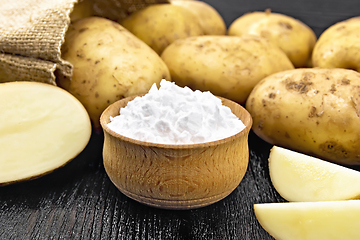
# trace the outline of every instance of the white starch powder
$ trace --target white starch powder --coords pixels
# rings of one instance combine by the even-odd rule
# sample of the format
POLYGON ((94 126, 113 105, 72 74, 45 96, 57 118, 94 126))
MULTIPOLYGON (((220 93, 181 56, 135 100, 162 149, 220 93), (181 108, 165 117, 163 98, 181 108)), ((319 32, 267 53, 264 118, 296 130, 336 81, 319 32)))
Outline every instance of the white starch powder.
POLYGON ((208 142, 225 138, 234 135, 243 130, 245 126, 242 121, 235 116, 228 107, 222 105, 221 100, 209 92, 193 91, 187 87, 182 88, 168 81, 162 79, 159 90, 155 83, 146 95, 141 97, 137 97, 128 103, 126 107, 120 109, 120 115, 111 118, 108 127, 112 130, 122 135, 130 138, 148 142, 167 144, 188 144, 208 142))

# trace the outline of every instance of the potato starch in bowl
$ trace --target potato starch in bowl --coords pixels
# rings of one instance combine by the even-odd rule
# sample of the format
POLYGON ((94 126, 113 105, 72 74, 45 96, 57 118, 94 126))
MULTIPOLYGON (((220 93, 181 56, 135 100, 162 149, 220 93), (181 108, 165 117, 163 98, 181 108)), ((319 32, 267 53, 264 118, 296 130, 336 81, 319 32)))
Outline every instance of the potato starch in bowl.
POLYGON ((171 82, 162 79, 159 90, 154 83, 148 93, 141 97, 137 97, 128 103, 126 107, 120 109, 120 115, 111 118, 108 127, 115 132, 124 136, 134 139, 142 141, 164 144, 189 144, 209 142, 226 138, 236 134, 245 128, 243 122, 235 115, 231 111, 229 107, 222 105, 221 100, 209 92, 194 91, 187 87, 182 88, 171 82))

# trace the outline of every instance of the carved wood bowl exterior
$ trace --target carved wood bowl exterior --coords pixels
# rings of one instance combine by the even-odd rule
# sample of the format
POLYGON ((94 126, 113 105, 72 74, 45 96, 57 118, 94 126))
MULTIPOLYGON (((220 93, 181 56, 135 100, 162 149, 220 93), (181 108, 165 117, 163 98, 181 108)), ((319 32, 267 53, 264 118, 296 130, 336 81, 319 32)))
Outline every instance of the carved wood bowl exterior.
POLYGON ((155 207, 167 209, 191 209, 206 206, 216 202, 226 197, 238 186, 246 172, 249 160, 248 135, 252 125, 252 118, 245 108, 234 102, 220 97, 224 105, 230 107, 233 113, 241 119, 246 127, 243 131, 225 139, 206 143, 182 145, 168 144, 162 144, 140 141, 125 137, 109 129, 107 125, 110 121, 110 116, 114 117, 119 115, 120 108, 125 107, 135 96, 122 99, 112 104, 103 112, 100 120, 104 133, 103 160, 106 173, 117 188, 125 195, 141 203, 155 207))

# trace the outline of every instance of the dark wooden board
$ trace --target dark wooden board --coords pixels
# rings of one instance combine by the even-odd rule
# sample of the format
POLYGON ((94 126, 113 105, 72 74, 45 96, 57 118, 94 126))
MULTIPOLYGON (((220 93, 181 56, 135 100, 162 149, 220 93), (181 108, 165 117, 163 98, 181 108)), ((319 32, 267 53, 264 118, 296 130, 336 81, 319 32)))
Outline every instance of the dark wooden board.
MULTIPOLYGON (((260 139, 251 132, 249 138, 250 154, 248 170, 240 185, 226 198, 212 205, 202 208, 190 210, 165 210, 149 207, 136 202, 128 198, 118 191, 110 181, 104 170, 102 162, 102 146, 103 136, 93 134, 90 142, 86 149, 75 159, 65 166, 47 175, 37 179, 7 186, 0 187, 0 239, 135 239, 177 239, 181 240, 202 239, 254 239, 258 240, 267 239, 273 239, 258 223, 253 211, 253 203, 276 202, 284 201, 273 188, 269 176, 267 165, 267 160, 271 146, 260 139)), ((278 0, 270 1, 252 0, 205 0, 216 8, 223 17, 227 26, 238 17, 247 12, 270 8, 275 12, 281 12, 299 19, 309 25, 318 35, 333 23, 360 14, 359 2, 354 0, 337 1, 333 0, 312 1, 278 0)))
POLYGON ((0 188, 0 239, 165 239, 272 239, 257 222, 253 210, 253 203, 283 201, 273 188, 269 179, 267 167, 267 158, 270 146, 251 133, 249 138, 250 150, 250 161, 247 172, 243 180, 233 193, 223 200, 207 207, 190 210, 165 210, 149 207, 128 198, 117 190, 107 177, 102 164, 102 135, 93 135, 91 141, 83 153, 66 166, 38 179, 6 186, 0 188))

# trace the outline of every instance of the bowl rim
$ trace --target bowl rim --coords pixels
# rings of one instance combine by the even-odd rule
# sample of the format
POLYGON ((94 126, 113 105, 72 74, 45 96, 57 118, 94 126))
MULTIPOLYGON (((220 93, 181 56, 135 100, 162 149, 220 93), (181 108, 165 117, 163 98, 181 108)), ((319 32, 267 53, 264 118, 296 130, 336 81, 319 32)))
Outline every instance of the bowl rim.
MULTIPOLYGON (((246 121, 241 120, 245 126, 245 128, 239 132, 235 134, 225 138, 213 141, 200 143, 186 144, 173 144, 159 143, 143 141, 132 138, 127 137, 116 132, 110 129, 107 125, 110 120, 105 118, 108 112, 113 108, 121 102, 128 102, 132 100, 137 97, 145 95, 144 93, 139 95, 135 95, 123 98, 109 105, 102 113, 100 117, 100 123, 105 135, 105 132, 112 136, 121 140, 127 142, 137 145, 149 147, 154 147, 168 149, 187 149, 200 148, 214 146, 223 144, 229 142, 233 141, 243 135, 248 135, 251 129, 253 122, 252 118, 249 112, 243 106, 238 103, 224 97, 216 96, 221 99, 223 106, 225 101, 231 105, 234 105, 240 108, 245 113, 246 117, 246 121)), ((120 113, 120 107, 117 112, 120 113)))

